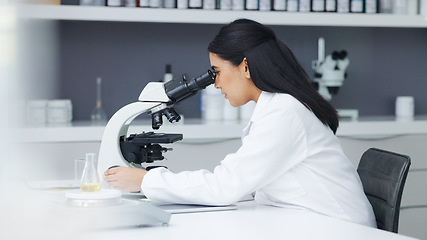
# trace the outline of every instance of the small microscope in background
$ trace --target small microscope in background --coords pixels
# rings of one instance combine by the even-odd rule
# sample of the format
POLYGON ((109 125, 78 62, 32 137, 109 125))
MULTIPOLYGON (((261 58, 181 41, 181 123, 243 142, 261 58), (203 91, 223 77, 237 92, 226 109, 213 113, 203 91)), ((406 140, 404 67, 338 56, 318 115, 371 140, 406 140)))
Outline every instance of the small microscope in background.
MULTIPOLYGON (((346 70, 350 62, 347 56, 348 56, 347 51, 343 50, 339 51, 334 51, 329 55, 325 57, 325 42, 324 38, 319 38, 318 43, 318 59, 312 61, 312 68, 315 72, 315 76, 313 80, 313 84, 320 94, 327 100, 331 100, 333 95, 338 94, 338 90, 343 86, 343 82, 347 75, 346 70)), ((358 117, 358 109, 337 109, 340 118, 349 118, 352 120, 356 120, 358 117)))

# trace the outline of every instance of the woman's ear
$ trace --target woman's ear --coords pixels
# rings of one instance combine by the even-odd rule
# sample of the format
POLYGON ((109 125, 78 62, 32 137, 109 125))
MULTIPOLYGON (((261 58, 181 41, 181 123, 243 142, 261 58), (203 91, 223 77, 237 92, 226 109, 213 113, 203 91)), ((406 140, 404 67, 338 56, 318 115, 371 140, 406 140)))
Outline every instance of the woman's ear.
POLYGON ((244 73, 246 78, 250 78, 250 74, 248 66, 246 57, 245 57, 242 62, 243 68, 244 73))

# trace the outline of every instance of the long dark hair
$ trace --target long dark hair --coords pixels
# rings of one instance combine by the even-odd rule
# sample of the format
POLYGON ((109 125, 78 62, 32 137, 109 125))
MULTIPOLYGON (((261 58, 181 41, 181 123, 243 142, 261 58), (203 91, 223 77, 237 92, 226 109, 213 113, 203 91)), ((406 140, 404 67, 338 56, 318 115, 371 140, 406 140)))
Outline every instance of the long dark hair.
POLYGON ((312 85, 308 76, 292 52, 285 43, 276 38, 275 33, 269 28, 257 22, 246 19, 238 19, 222 28, 213 40, 208 47, 208 51, 216 54, 223 59, 228 61, 238 67, 246 56, 247 61, 251 77, 256 87, 263 91, 275 93, 285 93, 293 96, 315 114, 320 121, 326 125, 328 125, 335 134, 339 124, 337 112, 333 106, 320 95, 312 85))

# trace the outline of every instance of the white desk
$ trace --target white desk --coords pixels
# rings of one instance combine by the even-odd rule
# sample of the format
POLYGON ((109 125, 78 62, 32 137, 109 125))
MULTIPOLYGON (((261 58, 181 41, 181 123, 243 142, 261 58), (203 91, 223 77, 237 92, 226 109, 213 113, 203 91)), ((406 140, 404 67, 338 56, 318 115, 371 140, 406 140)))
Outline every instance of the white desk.
POLYGON ((93 230, 94 223, 93 218, 81 218, 82 215, 74 214, 77 209, 73 208, 64 211, 65 191, 40 191, 26 190, 26 187, 11 184, 7 186, 0 185, 0 191, 10 193, 0 198, 0 239, 87 240, 131 240, 136 239, 141 240, 225 240, 229 239, 256 240, 284 239, 289 240, 301 239, 338 240, 372 240, 408 240, 412 238, 331 218, 306 211, 256 205, 253 201, 239 202, 237 210, 176 214, 172 215, 168 226, 163 227, 160 223, 152 226, 102 230, 93 230))
POLYGON ((305 239, 350 240, 354 239, 397 240, 414 239, 384 231, 342 221, 323 216, 306 211, 286 209, 267 206, 258 206, 252 202, 243 202, 238 204, 238 210, 211 212, 179 214, 173 214, 168 227, 157 226, 127 229, 100 231, 86 234, 80 239, 95 240, 146 239, 164 240, 177 239, 193 240, 210 239, 216 240, 235 239, 251 240, 256 239, 305 239))

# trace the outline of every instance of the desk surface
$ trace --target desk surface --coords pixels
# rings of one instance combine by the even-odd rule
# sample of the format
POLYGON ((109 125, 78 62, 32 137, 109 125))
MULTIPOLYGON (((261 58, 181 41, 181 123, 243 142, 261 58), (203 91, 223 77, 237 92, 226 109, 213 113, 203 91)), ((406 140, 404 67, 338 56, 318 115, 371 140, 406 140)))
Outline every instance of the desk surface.
MULTIPOLYGON (((364 239, 387 240, 408 240, 412 238, 335 219, 306 211, 257 205, 253 201, 241 202, 237 204, 237 210, 178 214, 173 214, 169 222, 169 226, 164 227, 158 224, 152 226, 120 228, 104 230, 94 230, 91 226, 95 223, 92 218, 81 218, 81 215, 69 214, 79 210, 71 208, 64 212, 59 210, 63 209, 64 191, 26 191, 22 190, 4 196, 0 200, 0 239, 39 239, 48 240, 52 239, 71 240, 127 240, 137 239, 170 240, 208 240, 241 239, 245 240, 274 239, 298 239, 357 240, 364 239)), ((12 193, 12 189, 7 188, 7 193, 12 193)))
POLYGON ((81 239, 95 240, 144 239, 154 239, 159 240, 168 239, 183 239, 187 240, 196 239, 213 239, 217 240, 224 239, 242 239, 246 240, 257 239, 307 239, 350 240, 354 239, 397 240, 414 239, 405 236, 342 221, 305 211, 279 208, 267 206, 260 206, 251 201, 249 202, 243 202, 238 204, 238 210, 211 212, 179 214, 172 215, 169 226, 166 227, 158 226, 102 231, 94 232, 85 234, 81 239))

